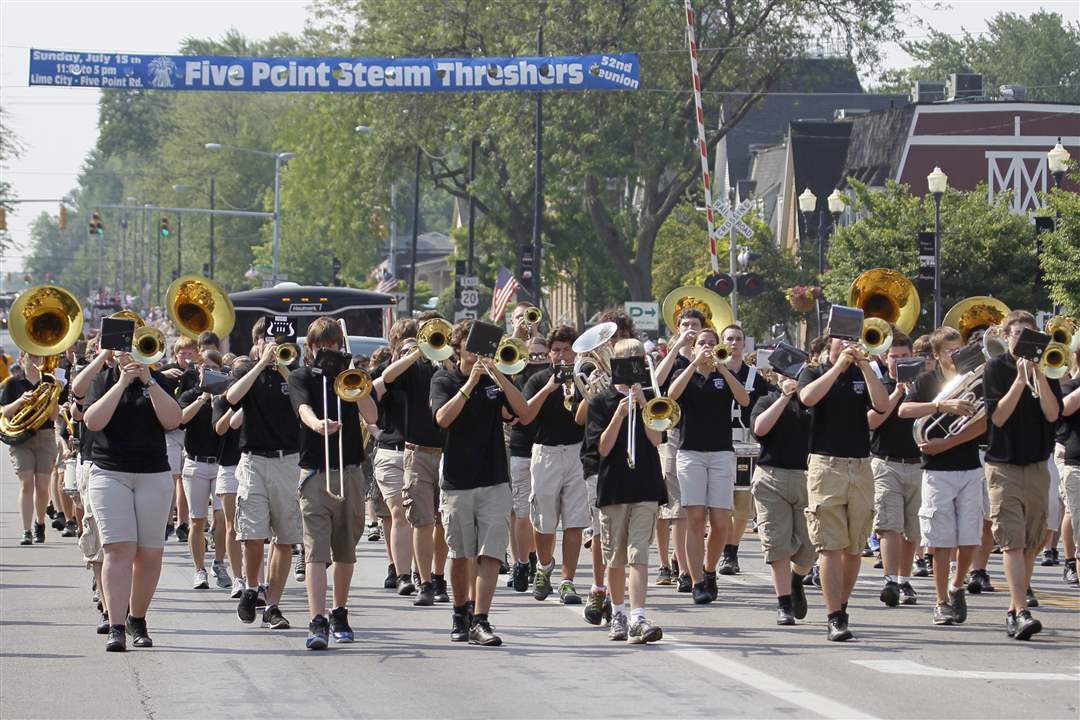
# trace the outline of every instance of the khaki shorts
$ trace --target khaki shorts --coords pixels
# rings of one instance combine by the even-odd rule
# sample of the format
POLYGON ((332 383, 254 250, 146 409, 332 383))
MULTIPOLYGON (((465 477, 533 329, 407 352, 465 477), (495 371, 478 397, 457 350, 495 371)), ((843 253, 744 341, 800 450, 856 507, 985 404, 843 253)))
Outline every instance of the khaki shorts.
POLYGON ((609 505, 599 508, 602 547, 605 562, 608 567, 624 567, 628 565, 648 565, 650 547, 655 537, 655 524, 658 513, 658 503, 650 501, 646 502, 609 505))
POLYGON ((587 477, 585 480, 586 489, 588 494, 588 505, 591 519, 590 526, 593 532, 593 542, 600 542, 600 533, 599 510, 596 506, 597 494, 598 475, 594 474, 587 477))
POLYGON ((79 548, 83 554, 86 567, 90 568, 93 564, 103 562, 104 556, 100 533, 98 529, 96 521, 92 515, 86 514, 83 518, 83 531, 78 540, 79 548))
POLYGON ((990 516, 994 540, 1004 550, 1024 549, 1030 553, 1042 548, 1045 532, 1047 505, 1050 477, 1046 461, 1029 465, 986 463, 985 470, 990 500, 990 516))
POLYGON ((238 540, 264 540, 269 538, 275 544, 300 544, 303 540, 303 529, 298 499, 297 478, 298 455, 292 454, 281 457, 268 458, 244 452, 237 466, 238 489, 236 503, 236 532, 238 540))
POLYGON ((669 503, 659 506, 659 518, 668 520, 686 517, 686 510, 682 505, 676 463, 677 449, 669 442, 659 445, 658 450, 669 503))
POLYGON ((441 517, 451 560, 484 556, 504 560, 509 540, 509 518, 512 506, 511 490, 508 483, 501 483, 497 485, 466 490, 443 490, 441 494, 441 517))
POLYGON ((219 465, 215 480, 215 495, 236 494, 238 491, 238 481, 236 473, 237 465, 227 466, 219 465))
POLYGON ((367 490, 366 494, 368 499, 372 504, 375 517, 380 518, 387 518, 391 516, 391 512, 378 486, 369 476, 365 471, 364 479, 367 490))
POLYGON ((509 461, 509 466, 513 504, 513 514, 518 518, 528 518, 530 514, 530 496, 532 489, 532 477, 530 469, 531 458, 510 456, 509 461))
POLYGON ((530 467, 532 486, 530 497, 530 517, 535 530, 542 534, 555 534, 561 520, 563 529, 580 529, 590 526, 590 516, 588 508, 588 493, 584 482, 583 469, 580 458, 581 444, 550 446, 534 444, 530 467))
POLYGON ((817 556, 808 535, 805 511, 808 503, 806 471, 801 470, 759 466, 755 468, 750 493, 757 511, 758 531, 765 562, 770 563, 789 559, 797 565, 806 567, 813 564, 817 556))
POLYGON ((874 482, 869 458, 846 458, 810 454, 807 474, 808 504, 805 512, 809 537, 817 551, 845 550, 850 554, 860 554, 872 529, 873 513, 874 482))
POLYGON ((185 430, 176 430, 165 433, 167 454, 171 473, 174 477, 181 475, 185 458, 184 442, 185 434, 185 430))
POLYGON ((1057 464, 1052 458, 1047 464, 1050 480, 1048 487, 1048 500, 1046 518, 1046 530, 1059 531, 1064 513, 1064 503, 1060 493, 1061 475, 1057 464))
POLYGON ((182 485, 188 504, 190 517, 194 519, 205 519, 208 514, 209 501, 214 494, 219 465, 195 461, 185 457, 182 473, 182 485))
POLYGON ((909 541, 918 543, 920 535, 919 512, 921 501, 922 471, 919 465, 892 462, 872 457, 871 466, 874 478, 874 530, 878 533, 889 531, 900 533, 909 541))
POLYGON ((1075 546, 1080 547, 1080 466, 1063 465, 1062 485, 1066 510, 1071 516, 1075 546))
MULTIPOLYGON (((304 550, 307 562, 324 563, 338 562, 351 564, 356 562, 355 544, 365 525, 365 506, 366 496, 365 479, 360 466, 352 465, 344 468, 345 484, 345 501, 333 500, 326 491, 326 476, 325 472, 301 469, 301 483, 299 491, 299 504, 302 517, 304 550)), ((339 470, 331 470, 331 488, 339 493, 339 470)))
POLYGON ((433 451, 407 448, 404 452, 404 480, 402 494, 406 517, 411 526, 415 528, 434 525, 438 518, 440 465, 442 456, 441 451, 433 451))
POLYGON ((92 464, 87 480, 89 500, 99 530, 102 545, 124 542, 136 542, 139 547, 150 548, 164 548, 166 521, 171 509, 173 490, 173 482, 169 472, 146 473, 130 473, 107 470, 92 464))
MULTIPOLYGON (((750 487, 743 487, 734 489, 733 499, 732 518, 734 520, 748 521, 754 519, 755 515, 754 504, 750 487)), ((731 544, 737 544, 742 538, 730 538, 731 544)))
POLYGON ((16 473, 32 472, 39 475, 50 474, 55 464, 57 452, 54 434, 52 429, 36 431, 30 438, 20 444, 10 446, 9 450, 13 466, 16 473))
POLYGON ((375 480, 384 498, 390 498, 401 495, 404 480, 404 452, 400 451, 381 448, 377 448, 374 457, 373 469, 375 480))

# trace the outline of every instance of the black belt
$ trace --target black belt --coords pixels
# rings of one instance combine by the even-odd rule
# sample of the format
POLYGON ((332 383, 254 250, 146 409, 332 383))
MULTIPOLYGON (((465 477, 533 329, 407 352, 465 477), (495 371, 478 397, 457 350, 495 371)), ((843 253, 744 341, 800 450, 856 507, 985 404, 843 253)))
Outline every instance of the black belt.
POLYGON ((210 464, 218 464, 219 458, 215 456, 198 456, 187 454, 187 458, 195 462, 198 462, 210 464))
POLYGON ((251 450, 244 451, 252 455, 267 458, 280 458, 288 455, 295 454, 296 450, 271 450, 267 451, 251 450))
POLYGON ((377 449, 383 449, 392 451, 403 452, 405 448, 405 443, 398 443, 394 444, 390 443, 381 443, 377 442, 376 445, 377 449))
POLYGON ((903 464, 918 464, 922 462, 921 458, 905 458, 883 455, 874 454, 873 457, 880 460, 903 464))

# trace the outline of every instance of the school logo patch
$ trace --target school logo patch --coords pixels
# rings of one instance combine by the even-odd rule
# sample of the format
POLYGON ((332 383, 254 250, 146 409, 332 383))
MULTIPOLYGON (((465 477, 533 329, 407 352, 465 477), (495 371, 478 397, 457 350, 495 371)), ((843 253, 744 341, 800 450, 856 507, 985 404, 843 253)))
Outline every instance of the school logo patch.
POLYGON ((715 377, 717 378, 713 378, 713 383, 716 390, 722 390, 726 387, 726 383, 724 378, 720 377, 715 377))
POLYGON ((496 385, 488 385, 485 390, 488 400, 493 400, 497 398, 501 392, 501 389, 496 385))
POLYGON ((860 395, 864 394, 866 387, 865 381, 853 381, 852 385, 853 389, 856 394, 860 395))
POLYGON ((149 386, 142 388, 142 394, 144 398, 149 399, 150 397, 150 390, 149 386))
POLYGON ((289 395, 289 387, 288 382, 282 382, 280 385, 281 393, 284 395, 289 395))

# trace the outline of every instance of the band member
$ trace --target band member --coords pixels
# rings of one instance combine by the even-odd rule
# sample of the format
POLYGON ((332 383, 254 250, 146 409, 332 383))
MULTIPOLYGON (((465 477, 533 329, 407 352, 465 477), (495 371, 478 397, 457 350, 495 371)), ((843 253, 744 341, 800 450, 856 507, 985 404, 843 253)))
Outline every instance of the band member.
MULTIPOLYGON (((523 424, 520 418, 516 418, 506 426, 508 430, 507 438, 513 507, 511 518, 510 544, 514 562, 507 585, 518 592, 525 592, 534 580, 537 565, 536 540, 530 513, 530 497, 532 489, 531 459, 537 423, 523 424)), ((530 360, 523 371, 513 378, 514 384, 524 393, 525 385, 531 377, 549 367, 549 349, 546 339, 538 336, 529 339, 530 360)))
POLYGON ((525 386, 524 395, 528 400, 528 413, 520 419, 522 423, 535 425, 536 431, 530 467, 532 482, 530 501, 531 520, 535 533, 538 560, 533 597, 543 601, 552 591, 551 576, 553 572, 556 531, 561 523, 563 531, 561 582, 559 588, 559 601, 570 606, 581 604, 574 582, 585 527, 590 525, 588 498, 580 456, 584 429, 575 421, 576 393, 571 378, 569 388, 571 406, 567 407, 567 389, 558 372, 571 373, 576 357, 572 347, 577 335, 574 329, 565 325, 553 329, 547 337, 551 367, 532 376, 525 386))
MULTIPOLYGON (((934 573, 936 600, 931 622, 937 625, 963 624, 967 616, 965 578, 982 534, 984 480, 978 445, 986 430, 986 419, 969 424, 958 434, 939 429, 930 432, 927 441, 919 446, 922 456, 921 506, 918 514, 923 546, 931 547, 942 560, 934 573), (957 557, 956 569, 951 579, 948 571, 950 558, 955 550, 957 557)), ((931 341, 935 370, 919 376, 899 408, 899 418, 912 419, 933 415, 945 417, 940 425, 948 425, 959 418, 972 416, 976 410, 976 404, 965 398, 935 399, 944 387, 958 376, 952 355, 964 346, 960 333, 952 327, 942 327, 932 332, 931 341)))
POLYGON ((1061 426, 1057 439, 1060 459, 1062 493, 1066 511, 1062 530, 1066 555, 1063 574, 1066 584, 1077 585, 1076 549, 1080 544, 1080 376, 1074 372, 1074 377, 1062 383, 1063 402, 1061 426))
MULTIPOLYGON (((31 431, 31 437, 18 444, 8 446, 16 477, 19 481, 19 507, 24 531, 20 544, 45 543, 45 513, 49 500, 49 485, 56 455, 53 419, 48 419, 37 431, 31 431)), ((0 403, 4 417, 10 419, 31 400, 34 389, 39 385, 42 379, 40 368, 46 358, 23 353, 20 361, 25 370, 21 377, 9 376, 0 387, 0 403)))
POLYGON ((278 606, 289 572, 292 546, 302 542, 303 529, 296 488, 296 470, 299 427, 289 396, 288 370, 276 362, 276 343, 266 335, 269 324, 268 318, 262 317, 252 327, 252 357, 256 359, 250 371, 230 385, 225 396, 230 405, 241 408, 244 414, 240 441, 241 457, 237 467, 238 486, 236 522, 238 538, 244 543, 245 575, 248 587, 241 596, 237 609, 238 618, 245 623, 255 622, 258 583, 262 570, 264 540, 271 539, 272 546, 267 577, 269 584, 262 622, 272 629, 288 629, 289 625, 278 606))
MULTIPOLYGON (((597 396, 589 403, 585 444, 597 447, 599 458, 597 493, 602 544, 608 575, 608 588, 612 606, 609 640, 643 644, 663 639, 663 629, 647 620, 645 613, 649 567, 649 549, 653 538, 658 507, 667 501, 657 448, 662 434, 648 428, 639 416, 635 421, 635 451, 633 468, 628 461, 629 435, 628 420, 630 412, 640 413, 646 402, 640 384, 631 386, 615 385, 597 396), (631 609, 629 622, 625 611, 626 565, 630 566, 629 595, 631 609)), ((614 357, 643 357, 645 352, 640 342, 633 339, 622 339, 615 344, 614 357)))
POLYGON ((681 502, 687 508, 688 520, 686 543, 689 570, 694 582, 692 594, 695 604, 705 604, 717 600, 716 569, 730 529, 730 516, 734 500, 735 462, 731 432, 733 402, 744 408, 749 402, 749 394, 725 364, 714 357, 720 337, 713 329, 704 329, 697 333, 692 364, 671 382, 667 396, 682 403, 682 442, 677 454, 677 465, 681 502), (708 554, 705 547, 705 529, 706 515, 710 526, 708 554))
POLYGON ((513 306, 511 313, 510 326, 512 330, 512 336, 523 341, 527 342, 537 334, 537 328, 529 324, 526 318, 526 310, 533 306, 530 302, 520 301, 513 306))
MULTIPOLYGON (((225 523, 225 533, 228 557, 233 576, 230 596, 238 600, 247 586, 244 577, 242 546, 238 538, 235 521, 238 486, 236 471, 240 458, 240 430, 243 420, 243 410, 231 408, 223 394, 214 397, 212 401, 212 421, 215 432, 220 437, 219 461, 214 490, 222 505, 225 523)), ((233 379, 241 377, 249 370, 252 364, 248 357, 235 359, 229 373, 233 379)))
POLYGON ((871 466, 874 476, 874 531, 879 539, 885 583, 879 597, 886 606, 895 607, 901 604, 917 604, 917 594, 911 584, 909 575, 913 556, 919 543, 919 511, 921 500, 920 454, 913 435, 914 420, 898 417, 898 408, 908 390, 907 383, 897 383, 897 360, 912 357, 911 339, 893 327, 893 341, 886 354, 887 376, 881 380, 889 397, 882 413, 870 408, 867 416, 871 434, 871 466))
POLYGON ((778 603, 777 625, 794 625, 796 620, 805 618, 808 609, 803 582, 817 558, 807 531, 805 511, 808 503, 806 475, 810 421, 810 413, 797 399, 797 380, 779 377, 777 389, 757 400, 751 415, 751 425, 754 435, 761 444, 761 454, 755 468, 751 490, 758 518, 757 528, 765 561, 770 567, 778 603))
MULTIPOLYGON (((432 606, 437 596, 441 602, 448 602, 444 572, 447 553, 444 527, 438 521, 439 495, 439 471, 442 460, 443 431, 434 421, 430 407, 431 380, 441 365, 428 360, 417 346, 415 339, 420 322, 430 319, 443 319, 437 312, 424 313, 420 319, 403 329, 403 338, 410 338, 402 347, 403 355, 384 370, 380 378, 388 390, 402 392, 405 399, 405 448, 403 458, 403 479, 402 496, 405 518, 412 529, 413 555, 420 580, 415 606, 432 606)), ((412 583, 408 576, 399 574, 399 593, 403 582, 412 583)))
POLYGON ((454 326, 450 341, 457 355, 453 367, 439 369, 432 378, 430 394, 431 409, 438 424, 445 431, 441 482, 442 498, 441 514, 449 551, 454 608, 451 641, 496 647, 502 642, 490 624, 488 615, 499 571, 508 543, 508 520, 512 506, 502 422, 514 415, 521 417, 527 413, 526 401, 518 390, 494 365, 490 358, 482 358, 465 350, 465 342, 474 322, 465 319, 454 326), (475 579, 470 568, 470 562, 475 562, 475 579))
MULTIPOLYGON (((184 457, 184 431, 179 428, 168 433, 166 437, 170 468, 174 483, 174 503, 177 523, 174 529, 178 542, 188 542, 190 530, 189 521, 190 517, 187 499, 183 491, 182 472, 184 457)), ((172 350, 173 362, 163 365, 160 369, 163 379, 163 387, 175 398, 190 385, 190 380, 181 388, 184 374, 194 370, 194 365, 198 357, 198 347, 196 341, 184 335, 175 341, 172 350)), ((174 531, 170 522, 167 527, 166 537, 174 531)))
POLYGON ((347 602, 356 559, 355 545, 364 528, 366 490, 361 466, 364 456, 361 422, 375 423, 376 405, 369 394, 355 402, 337 402, 332 385, 338 373, 347 369, 347 357, 341 352, 344 341, 341 326, 331 318, 319 317, 308 326, 306 349, 313 359, 313 366, 294 369, 289 376, 289 396, 300 420, 299 448, 300 482, 299 488, 307 566, 305 577, 309 609, 311 618, 306 646, 312 650, 326 649, 331 634, 335 642, 353 642, 353 632, 348 621, 347 602), (333 562, 333 608, 326 618, 327 565, 333 562), (326 443, 329 447, 329 467, 326 463, 326 443), (330 496, 330 492, 344 497, 340 500, 330 496), (338 455, 339 435, 342 455, 338 455))
POLYGON ((86 396, 85 427, 94 434, 90 455, 92 463, 87 481, 89 500, 99 530, 104 553, 102 588, 110 624, 106 651, 126 650, 125 626, 136 647, 152 647, 145 617, 158 584, 163 556, 164 530, 170 508, 173 488, 164 434, 178 427, 182 414, 174 398, 161 387, 161 375, 121 353, 115 366, 96 375, 86 396))
POLYGON ((1010 603, 1006 618, 1006 633, 1018 640, 1026 640, 1042 630, 1041 622, 1030 615, 1028 605, 1034 561, 1043 541, 1050 474, 1047 465, 1054 443, 1054 426, 1061 412, 1061 389, 1058 380, 1048 380, 1038 363, 1014 355, 1017 341, 1025 328, 1036 329, 1034 317, 1026 311, 1014 310, 1003 319, 1003 328, 1011 351, 987 362, 984 372, 984 388, 989 425, 986 475, 990 499, 990 514, 995 542, 1002 548, 1004 568, 1009 587, 1010 603))
POLYGON ((848 627, 847 603, 858 577, 861 563, 861 551, 870 532, 873 518, 873 474, 870 466, 869 430, 866 413, 869 408, 886 408, 888 395, 860 349, 839 338, 830 338, 826 363, 803 369, 799 378, 799 399, 811 411, 810 456, 808 462, 808 498, 807 517, 808 533, 819 555, 821 584, 828 612, 827 636, 830 641, 845 641, 853 637, 848 627))
MULTIPOLYGON (((740 326, 732 324, 724 328, 721 333, 721 342, 732 351, 726 365, 749 395, 749 403, 745 406, 732 406, 732 441, 741 442, 750 441, 751 413, 757 401, 773 389, 764 377, 757 372, 757 368, 744 362, 745 344, 745 332, 740 326)), ((753 518, 754 506, 749 486, 743 487, 736 485, 727 542, 723 547, 723 556, 718 568, 719 574, 732 575, 739 573, 738 550, 748 522, 753 518)), ((713 545, 712 535, 708 542, 713 545)))

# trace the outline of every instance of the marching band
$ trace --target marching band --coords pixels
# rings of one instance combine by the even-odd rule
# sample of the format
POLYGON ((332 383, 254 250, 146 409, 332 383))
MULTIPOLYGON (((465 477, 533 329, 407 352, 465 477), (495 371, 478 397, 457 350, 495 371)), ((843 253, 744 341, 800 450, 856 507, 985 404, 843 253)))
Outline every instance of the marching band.
POLYGON ((106 651, 153 646, 148 618, 170 532, 187 541, 196 590, 227 589, 242 623, 287 630, 282 602, 290 571, 306 585, 309 650, 351 641, 349 592, 371 493, 378 502, 389 562, 385 585, 417 606, 450 605, 450 641, 486 646, 502 645, 490 615, 501 573, 511 591, 582 607, 586 623, 605 626, 610 640, 642 645, 662 639, 663 628, 645 614, 654 542, 659 556, 654 582, 705 606, 724 596, 718 575, 739 574, 739 543, 751 521, 772 577, 778 626, 792 626, 809 616, 808 591, 820 586, 828 641, 848 641, 852 595, 871 542, 880 546, 881 602, 888 607, 919 603, 911 579, 932 556, 934 626, 963 625, 971 610, 968 595, 994 591, 985 563, 995 548, 1003 555, 1007 636, 1026 641, 1042 630, 1030 577, 1040 553, 1053 561, 1059 531, 1065 549, 1064 583, 1077 586, 1076 549, 1080 538, 1080 320, 1059 315, 1040 329, 1033 315, 985 296, 963 300, 928 337, 910 338, 919 315, 917 292, 898 272, 876 268, 854 281, 848 306, 832 306, 827 330, 803 349, 782 343, 746 355, 746 337, 725 300, 704 288, 678 287, 663 303, 664 320, 675 332, 665 355, 645 351, 629 318, 614 310, 585 332, 559 324, 541 336, 542 312, 525 302, 513 308, 510 331, 471 319, 451 324, 434 311, 392 325, 387 355, 369 367, 350 354, 345 324, 326 316, 311 320, 301 348, 273 317, 255 322, 249 356, 221 353, 235 316, 228 296, 212 281, 186 275, 170 287, 166 310, 181 336, 168 353, 165 335, 131 312, 116 313, 85 343, 82 310, 70 292, 48 284, 24 291, 10 310, 10 326, 25 372, 0 386, 0 440, 7 444, 18 481, 23 545, 42 544, 50 506, 64 536, 75 536, 93 579, 106 651), (592 575, 578 592, 581 551, 591 550, 592 575), (207 572, 208 533, 213 533, 213 560, 207 572))

